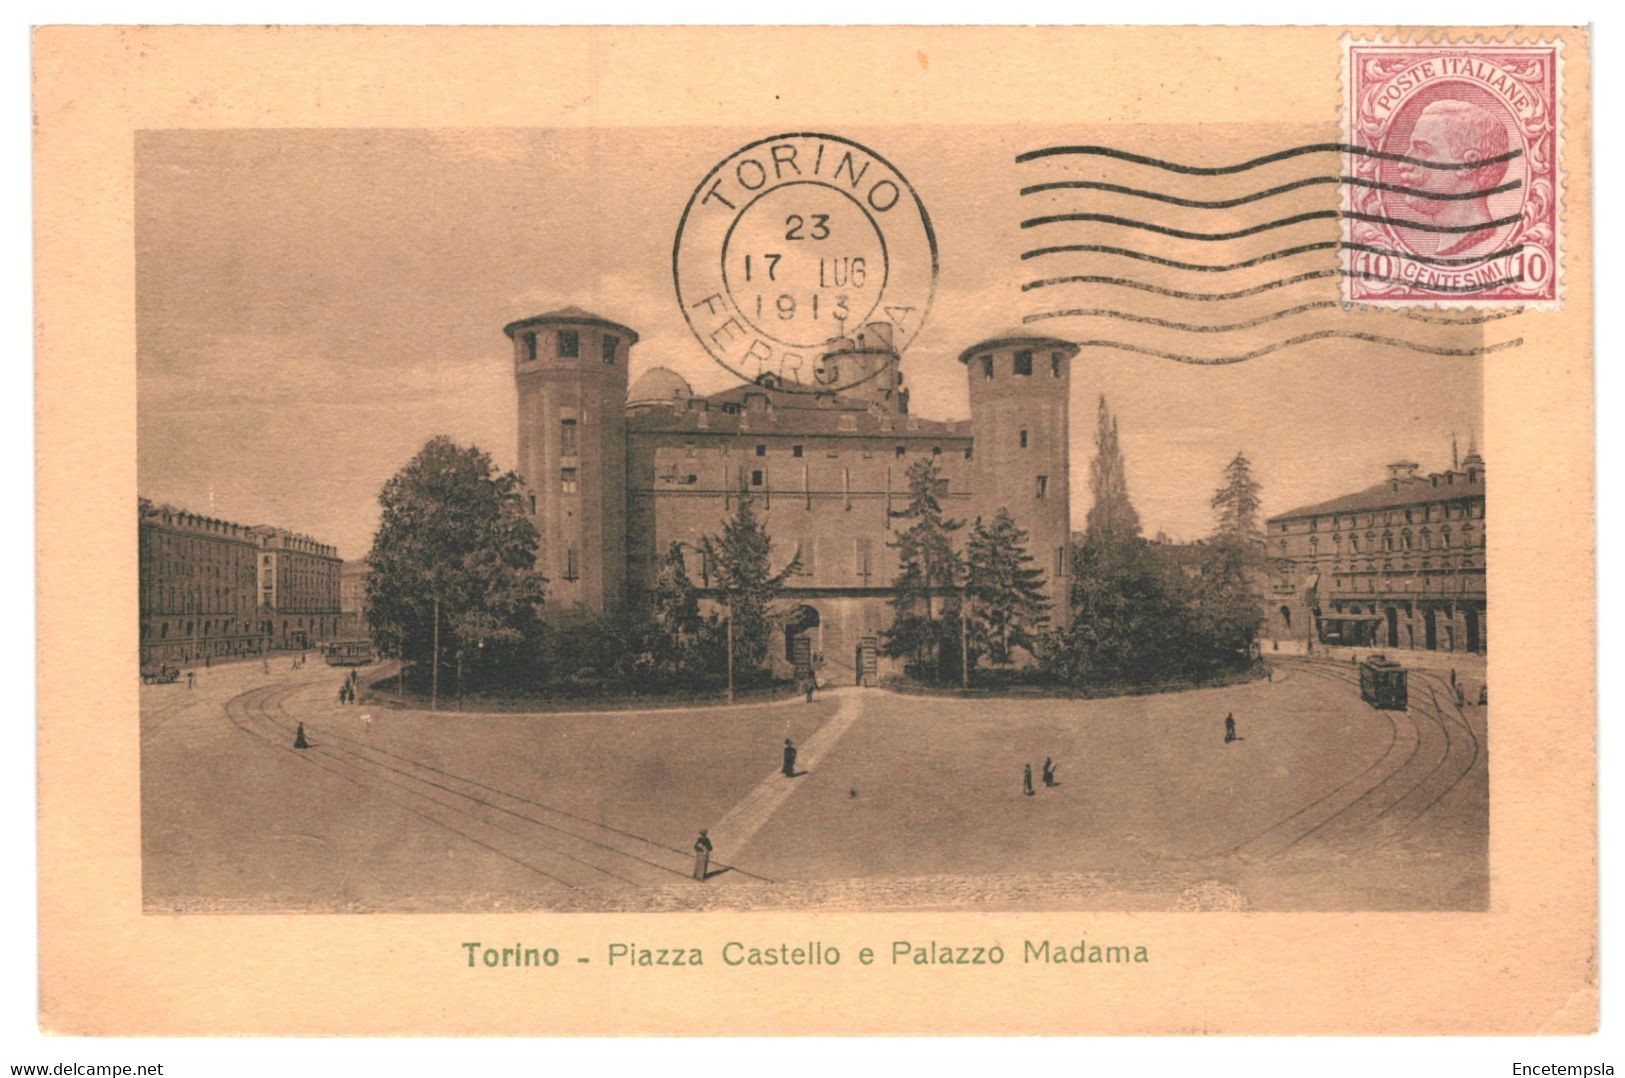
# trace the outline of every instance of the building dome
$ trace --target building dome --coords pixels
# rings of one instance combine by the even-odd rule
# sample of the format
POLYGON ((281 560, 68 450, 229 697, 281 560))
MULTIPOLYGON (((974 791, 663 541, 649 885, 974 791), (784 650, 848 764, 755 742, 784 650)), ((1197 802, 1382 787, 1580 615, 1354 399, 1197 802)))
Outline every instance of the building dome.
POLYGON ((630 388, 628 395, 628 407, 673 406, 692 398, 693 392, 688 383, 677 373, 665 367, 656 366, 641 374, 630 388))

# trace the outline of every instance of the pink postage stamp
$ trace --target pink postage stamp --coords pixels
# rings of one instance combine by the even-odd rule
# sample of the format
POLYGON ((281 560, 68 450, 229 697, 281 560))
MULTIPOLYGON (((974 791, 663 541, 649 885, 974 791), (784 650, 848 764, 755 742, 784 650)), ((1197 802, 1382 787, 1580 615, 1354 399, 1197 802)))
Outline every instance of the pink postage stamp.
POLYGON ((1561 273, 1559 234, 1561 184, 1560 45, 1357 41, 1343 41, 1343 134, 1347 160, 1343 204, 1344 298, 1349 301, 1390 306, 1418 305, 1463 307, 1550 306, 1558 303, 1561 273))

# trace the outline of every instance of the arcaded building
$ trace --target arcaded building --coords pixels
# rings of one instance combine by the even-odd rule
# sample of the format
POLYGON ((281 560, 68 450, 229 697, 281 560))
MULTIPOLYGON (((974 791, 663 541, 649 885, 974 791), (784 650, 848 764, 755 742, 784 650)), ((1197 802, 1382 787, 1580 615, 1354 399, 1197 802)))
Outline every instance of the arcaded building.
POLYGON ((1487 652, 1485 463, 1471 445, 1465 458, 1443 471, 1420 475, 1417 462, 1390 463, 1386 480, 1369 488, 1274 516, 1266 522, 1268 553, 1275 570, 1263 636, 1272 640, 1378 648, 1480 653, 1487 652))
POLYGON ((140 661, 143 665, 180 663, 209 658, 259 653, 265 647, 265 635, 257 604, 259 540, 250 527, 143 500, 138 505, 138 589, 140 661))
POLYGON ((339 625, 339 560, 335 549, 312 538, 269 526, 248 526, 142 500, 138 509, 138 575, 140 655, 141 664, 173 664, 262 653, 273 648, 306 648, 336 635, 339 625))
POLYGON ((1028 549, 1045 573, 1055 619, 1064 618, 1070 525, 1068 403, 1074 344, 1049 337, 1014 334, 969 347, 958 357, 970 382, 970 420, 932 420, 910 414, 904 372, 887 323, 871 324, 829 341, 818 363, 846 388, 817 392, 765 378, 702 397, 670 369, 655 367, 628 386, 628 362, 639 335, 629 327, 573 307, 510 324, 518 402, 519 473, 525 478, 551 604, 618 610, 653 585, 661 559, 675 542, 685 553, 691 578, 710 601, 720 601, 699 548, 748 495, 771 536, 776 566, 799 554, 801 568, 786 596, 774 661, 787 661, 804 634, 829 681, 850 681, 857 644, 887 628, 898 555, 891 545, 908 499, 907 470, 915 460, 933 459, 946 485, 945 512, 968 523, 1006 506, 1029 535, 1028 549))

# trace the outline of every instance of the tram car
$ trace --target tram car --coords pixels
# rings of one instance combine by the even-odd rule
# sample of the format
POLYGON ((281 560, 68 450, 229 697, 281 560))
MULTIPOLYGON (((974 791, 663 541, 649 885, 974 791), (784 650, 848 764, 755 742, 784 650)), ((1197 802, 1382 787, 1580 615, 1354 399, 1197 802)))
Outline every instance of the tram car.
POLYGON ((1360 663, 1360 686, 1362 698, 1375 708, 1387 710, 1406 710, 1408 706, 1407 670, 1400 664, 1378 654, 1370 656, 1360 663))
POLYGON ((364 666, 374 661, 371 640, 341 640, 322 643, 322 651, 325 662, 331 666, 364 666))

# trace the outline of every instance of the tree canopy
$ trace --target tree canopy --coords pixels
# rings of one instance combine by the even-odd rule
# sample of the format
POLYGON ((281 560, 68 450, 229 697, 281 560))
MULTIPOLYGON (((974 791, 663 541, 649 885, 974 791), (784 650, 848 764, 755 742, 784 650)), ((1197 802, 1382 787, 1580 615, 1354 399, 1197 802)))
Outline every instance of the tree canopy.
POLYGON ((771 538, 755 512, 751 497, 740 493, 734 514, 726 519, 720 536, 705 536, 701 546, 710 564, 711 588, 720 593, 728 607, 733 623, 734 673, 737 680, 749 680, 760 675, 768 655, 775 611, 774 603, 783 590, 785 582, 800 569, 799 551, 776 573, 771 567, 771 538))
POLYGON ((989 523, 978 517, 966 545, 967 591, 971 604, 967 615, 969 637, 977 652, 985 655, 995 664, 1008 665, 1014 660, 1013 649, 1020 648, 1032 653, 1048 619, 1049 603, 1043 592, 1046 574, 1033 566, 1034 559, 1027 550, 1028 533, 1018 527, 1007 508, 1000 508, 989 523))
POLYGON ((928 660, 935 660, 933 674, 939 677, 950 652, 957 662, 958 604, 957 589, 962 578, 962 559, 952 543, 952 534, 963 526, 963 521, 946 518, 941 503, 945 483, 932 459, 920 459, 911 464, 907 472, 909 500, 903 509, 891 512, 894 519, 912 521, 889 545, 898 551, 899 565, 890 600, 894 622, 885 632, 884 653, 892 657, 906 657, 923 673, 928 660), (939 618, 938 595, 946 595, 941 614, 939 618))
POLYGON ((1119 443, 1117 419, 1109 411, 1106 399, 1103 394, 1099 400, 1097 416, 1096 454, 1091 464, 1090 478, 1093 501, 1086 518, 1086 538, 1090 541, 1117 544, 1138 538, 1141 533, 1140 519, 1129 498, 1126 475, 1126 467, 1119 443))
POLYGON ((367 607, 370 632, 379 647, 412 663, 431 661, 437 604, 439 609, 442 655, 461 649, 475 662, 482 652, 507 652, 524 639, 544 598, 545 579, 535 568, 538 535, 521 506, 521 480, 512 472, 497 473, 488 453, 441 436, 431 439, 416 456, 384 484, 378 499, 383 513, 368 559, 367 607))

